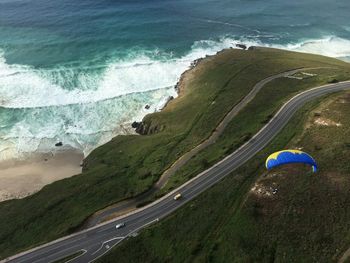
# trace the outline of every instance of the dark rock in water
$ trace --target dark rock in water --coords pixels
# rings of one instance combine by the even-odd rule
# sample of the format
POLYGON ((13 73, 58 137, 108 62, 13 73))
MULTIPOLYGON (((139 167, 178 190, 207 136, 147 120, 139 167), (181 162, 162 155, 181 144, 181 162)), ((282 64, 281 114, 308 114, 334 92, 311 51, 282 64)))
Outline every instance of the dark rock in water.
POLYGON ((148 109, 146 110, 150 109, 150 105, 146 104, 148 105, 145 105, 145 109, 148 109))
POLYGON ((246 50, 247 48, 247 46, 243 44, 236 44, 236 47, 241 48, 241 49, 246 50))
POLYGON ((57 147, 63 146, 63 143, 61 142, 59 142, 54 145, 57 147))
POLYGON ((140 126, 141 122, 138 122, 134 121, 131 126, 133 126, 131 127, 136 129, 140 126))

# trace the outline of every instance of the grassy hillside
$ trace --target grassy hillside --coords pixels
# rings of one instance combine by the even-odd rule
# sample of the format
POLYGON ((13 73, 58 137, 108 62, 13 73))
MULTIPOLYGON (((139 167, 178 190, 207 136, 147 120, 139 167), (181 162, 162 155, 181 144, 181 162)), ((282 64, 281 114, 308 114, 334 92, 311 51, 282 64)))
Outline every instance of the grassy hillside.
POLYGON ((303 90, 307 89, 330 82, 335 77, 341 79, 345 79, 350 78, 350 74, 346 72, 342 72, 338 69, 325 68, 304 71, 316 75, 312 77, 304 77, 304 79, 284 78, 277 79, 267 84, 259 93, 255 99, 244 108, 226 128, 220 139, 216 143, 200 153, 196 156, 173 177, 172 177, 165 190, 173 188, 196 175, 202 170, 204 165, 208 166, 232 152, 257 132, 262 126, 266 124, 275 113, 289 98, 303 90))
POLYGON ((347 208, 350 198, 350 166, 348 157, 350 156, 350 92, 310 103, 299 112, 277 138, 262 152, 246 165, 162 222, 144 231, 137 237, 131 238, 117 247, 109 254, 99 260, 100 263, 117 262, 336 262, 350 245, 350 213, 347 208), (270 152, 283 148, 300 148, 313 154, 319 165, 319 171, 315 176, 308 165, 289 165, 267 172, 264 166, 264 160, 270 152), (274 195, 273 189, 278 189, 274 195))
POLYGON ((350 68, 348 64, 332 59, 319 56, 302 54, 271 49, 257 49, 252 51, 228 50, 203 61, 193 70, 187 73, 184 77, 182 94, 178 99, 171 101, 164 111, 146 116, 144 123, 148 128, 148 135, 140 136, 118 136, 108 143, 92 152, 85 162, 84 172, 80 175, 54 183, 45 187, 39 192, 27 198, 0 203, 0 259, 16 252, 70 233, 79 227, 90 214, 109 205, 147 190, 158 179, 162 172, 182 154, 190 149, 208 136, 228 111, 250 91, 254 84, 270 75, 301 67, 328 67, 314 71, 319 75, 301 80, 293 79, 284 79, 273 82, 236 118, 216 144, 196 157, 169 182, 169 188, 182 182, 204 168, 203 164, 211 163, 230 153, 266 123, 282 102, 296 92, 315 85, 327 83, 335 79, 342 80, 349 77, 350 68))

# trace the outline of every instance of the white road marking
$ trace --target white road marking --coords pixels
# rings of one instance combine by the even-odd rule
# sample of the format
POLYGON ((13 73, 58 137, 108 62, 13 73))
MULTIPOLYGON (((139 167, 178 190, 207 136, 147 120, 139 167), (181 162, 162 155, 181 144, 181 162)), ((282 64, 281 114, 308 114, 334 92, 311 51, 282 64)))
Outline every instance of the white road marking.
MULTIPOLYGON (((156 219, 149 222, 132 231, 127 235, 121 239, 120 240, 120 241, 112 245, 110 248, 112 248, 119 243, 124 239, 129 236, 133 233, 155 222, 158 222, 159 220, 159 218, 156 218, 156 219)), ((108 252, 110 250, 107 250, 100 255, 94 259, 88 262, 89 263, 91 263, 99 258, 108 252)), ((103 243, 103 244, 112 240, 114 239, 112 239, 104 242, 103 243)), ((94 253, 94 254, 98 252, 97 251, 95 252, 94 253)))
MULTIPOLYGON (((113 241, 118 239, 123 240, 126 236, 122 237, 115 237, 109 240, 103 242, 99 248, 94 252, 90 255, 92 255, 96 254, 98 252, 103 248, 106 243, 113 241)), ((106 248, 108 246, 107 244, 106 248)))

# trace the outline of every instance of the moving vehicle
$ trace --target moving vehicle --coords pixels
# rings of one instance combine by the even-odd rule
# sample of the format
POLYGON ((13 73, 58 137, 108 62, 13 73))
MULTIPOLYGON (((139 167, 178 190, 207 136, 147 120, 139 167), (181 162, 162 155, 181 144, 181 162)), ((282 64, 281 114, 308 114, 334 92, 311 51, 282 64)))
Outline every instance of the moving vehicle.
POLYGON ((125 227, 126 224, 123 222, 124 223, 120 223, 116 225, 116 229, 119 229, 125 227))
POLYGON ((179 193, 174 196, 174 200, 178 200, 182 198, 182 197, 181 193, 179 193))

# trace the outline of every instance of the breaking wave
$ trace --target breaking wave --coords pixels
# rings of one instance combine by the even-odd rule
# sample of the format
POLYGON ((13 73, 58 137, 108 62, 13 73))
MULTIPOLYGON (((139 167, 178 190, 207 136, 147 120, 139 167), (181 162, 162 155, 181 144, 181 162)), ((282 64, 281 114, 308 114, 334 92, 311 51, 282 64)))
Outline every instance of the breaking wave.
POLYGON ((151 56, 144 52, 135 53, 129 60, 121 60, 113 61, 106 65, 100 65, 104 70, 95 72, 88 68, 76 69, 62 66, 55 69, 37 69, 22 65, 8 65, 0 52, 0 106, 10 108, 29 108, 86 103, 90 103, 113 98, 131 93, 155 90, 174 85, 183 71, 185 71, 193 60, 207 55, 211 55, 220 50, 232 46, 236 42, 243 42, 249 45, 258 45, 318 54, 340 58, 350 56, 350 40, 331 36, 320 39, 305 41, 283 45, 267 44, 255 39, 222 38, 216 41, 212 40, 198 41, 192 47, 191 52, 180 58, 175 58, 168 54, 156 56, 154 51, 151 56), (69 88, 65 85, 70 82, 69 88))
POLYGON ((233 47, 235 43, 242 42, 250 46, 258 45, 312 53, 341 58, 350 57, 350 40, 332 36, 319 39, 302 41, 283 45, 264 43, 255 37, 245 38, 225 37, 215 40, 205 40, 195 42, 188 53, 181 57, 159 51, 141 51, 132 53, 127 59, 115 59, 101 65, 74 67, 67 65, 62 65, 52 69, 39 69, 24 65, 11 65, 6 62, 4 53, 0 53, 0 107, 0 118, 2 122, 0 128, 0 159, 6 159, 20 156, 24 153, 30 153, 36 151, 48 152, 53 150, 55 142, 62 141, 65 145, 82 150, 86 155, 93 149, 109 140, 116 135, 129 132, 130 123, 135 120, 141 120, 145 114, 159 110, 169 96, 177 96, 174 87, 180 76, 190 65, 193 60, 209 55, 213 55, 218 51, 229 47, 233 47), (149 105, 150 109, 145 109, 145 105, 149 105))

